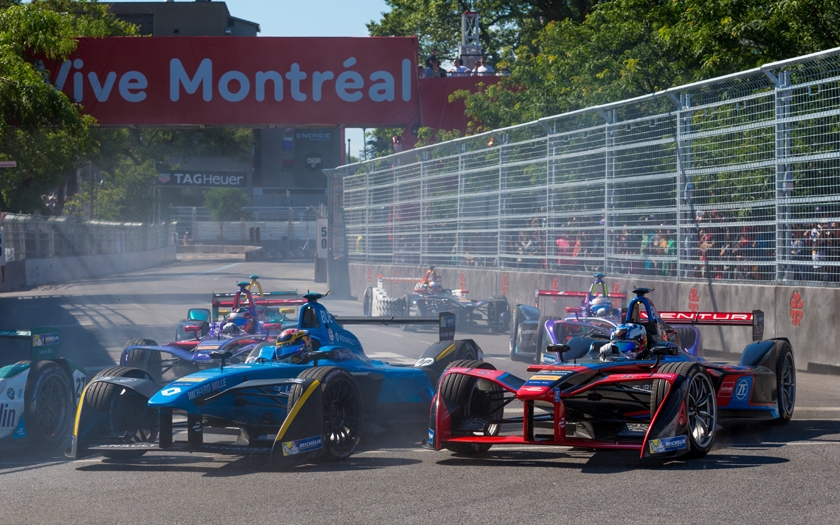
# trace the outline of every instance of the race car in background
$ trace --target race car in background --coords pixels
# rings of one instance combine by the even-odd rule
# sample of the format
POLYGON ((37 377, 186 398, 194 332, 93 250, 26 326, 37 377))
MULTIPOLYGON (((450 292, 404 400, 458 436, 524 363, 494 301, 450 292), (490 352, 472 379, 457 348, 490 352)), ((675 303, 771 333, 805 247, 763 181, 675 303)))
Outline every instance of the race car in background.
MULTIPOLYGON (((546 350, 556 355, 555 364, 530 366, 528 370, 535 374, 528 379, 519 378, 483 363, 468 367, 453 367, 444 372, 432 409, 427 445, 436 450, 447 449, 465 455, 485 453, 494 444, 540 445, 640 451, 640 458, 703 457, 712 448, 720 425, 790 421, 795 406, 796 380, 793 351, 786 338, 763 339, 763 312, 738 314, 753 327, 753 342, 745 347, 738 365, 711 363, 687 353, 670 339, 674 332, 646 296, 652 290, 637 288, 619 328, 611 339, 589 338, 590 345, 550 344, 546 350), (522 402, 522 416, 508 417, 504 410, 514 401, 522 402), (506 433, 503 425, 512 425, 506 433)), ((733 324, 725 321, 709 324, 733 324)))
POLYGON ((451 313, 424 319, 335 318, 319 301, 324 295, 307 293, 295 327, 283 342, 264 341, 250 347, 247 363, 229 365, 231 351, 212 352, 215 366, 161 386, 142 370, 120 366, 103 371, 86 387, 77 417, 71 456, 77 458, 97 453, 116 459, 135 458, 150 450, 266 455, 279 462, 298 458, 339 460, 350 456, 356 448, 366 421, 384 426, 393 421, 413 420, 421 424, 428 420, 429 407, 440 376, 447 366, 469 366, 483 358, 483 351, 471 340, 455 340, 455 319, 451 313), (440 341, 429 346, 414 365, 395 365, 368 358, 356 336, 342 326, 350 324, 388 324, 405 322, 435 324, 439 329, 440 341), (217 428, 230 439, 230 428, 239 431, 236 443, 213 440, 217 428), (286 341, 301 341, 300 347, 286 347, 286 341))
MULTIPOLYGON (((468 298, 469 291, 464 289, 447 289, 443 288, 434 266, 431 266, 422 279, 399 277, 387 278, 379 276, 377 288, 369 287, 365 290, 363 298, 363 310, 365 316, 435 316, 442 312, 451 312, 456 315, 458 330, 467 330, 486 325, 492 333, 506 333, 510 328, 510 306, 505 296, 494 296, 488 299, 476 300, 468 298), (413 289, 410 293, 397 297, 389 297, 384 285, 385 282, 402 282, 413 283, 413 289)), ((411 331, 410 324, 403 327, 411 331)))
MULTIPOLYGON (((596 273, 588 292, 575 291, 536 290, 534 306, 518 304, 513 308, 512 323, 510 334, 509 351, 511 359, 539 363, 555 363, 555 357, 545 353, 545 345, 551 342, 560 342, 576 347, 579 343, 578 338, 595 338, 608 339, 610 334, 622 320, 622 310, 614 306, 614 301, 626 299, 626 294, 618 292, 608 292, 603 273, 596 273), (544 313, 551 308, 540 303, 543 298, 555 299, 559 297, 581 297, 580 307, 564 307, 565 316, 552 316, 544 313)), ((662 317, 671 323, 676 335, 676 342, 691 355, 702 356, 702 338, 696 322, 684 322, 693 319, 684 312, 661 312, 662 317)), ((705 319, 710 313, 704 313, 698 318, 705 319)))
POLYGON ((60 333, 56 328, 42 327, 30 330, 0 330, 0 338, 5 339, 0 354, 0 359, 13 361, 20 357, 30 357, 0 368, 0 448, 19 448, 28 447, 44 450, 54 449, 62 445, 71 430, 74 411, 88 378, 84 369, 74 362, 59 356, 60 344, 60 333), (16 348, 15 340, 28 345, 28 349, 16 348))
POLYGON ((193 308, 188 311, 187 318, 179 323, 175 340, 162 346, 152 339, 136 339, 126 342, 120 361, 121 366, 138 368, 147 372, 157 381, 170 381, 205 368, 216 366, 211 356, 213 352, 231 352, 230 363, 244 362, 252 345, 274 338, 284 329, 296 325, 296 306, 305 304, 307 300, 297 297, 297 291, 263 292, 257 280, 259 276, 251 275, 249 280, 236 283, 239 289, 232 293, 212 293, 211 309, 193 308), (259 292, 251 292, 254 285, 258 287, 259 292))

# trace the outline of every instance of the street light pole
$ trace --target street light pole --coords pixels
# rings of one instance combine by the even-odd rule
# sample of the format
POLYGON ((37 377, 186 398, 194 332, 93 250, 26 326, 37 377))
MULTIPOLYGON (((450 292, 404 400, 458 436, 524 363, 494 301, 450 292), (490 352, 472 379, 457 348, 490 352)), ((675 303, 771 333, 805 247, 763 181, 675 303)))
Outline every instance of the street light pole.
POLYGON ((89 203, 90 207, 89 214, 89 219, 93 221, 94 215, 94 186, 92 172, 92 163, 89 159, 88 163, 89 169, 89 203))

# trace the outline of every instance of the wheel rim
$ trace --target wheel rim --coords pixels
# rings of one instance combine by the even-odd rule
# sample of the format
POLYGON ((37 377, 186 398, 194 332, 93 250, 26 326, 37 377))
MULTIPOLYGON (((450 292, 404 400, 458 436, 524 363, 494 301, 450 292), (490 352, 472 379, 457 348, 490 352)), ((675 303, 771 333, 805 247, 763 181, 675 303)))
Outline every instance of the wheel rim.
POLYGON ((716 405, 714 391, 709 379, 703 374, 698 374, 691 378, 688 397, 688 407, 689 429, 692 435, 694 443, 700 448, 704 448, 710 445, 714 436, 716 424, 716 405))
POLYGON ((36 413, 37 425, 42 436, 55 438, 60 437, 68 416, 67 412, 66 393, 63 382, 56 376, 50 376, 45 379, 37 393, 36 398, 36 413))
POLYGON ((324 430, 332 450, 340 454, 352 450, 355 446, 359 433, 359 425, 361 418, 361 406, 355 390, 347 380, 337 380, 330 383, 324 393, 324 409, 325 417, 324 430))
POLYGON ((780 381, 779 396, 781 415, 791 415, 795 401, 795 369, 791 353, 787 353, 782 364, 780 381))

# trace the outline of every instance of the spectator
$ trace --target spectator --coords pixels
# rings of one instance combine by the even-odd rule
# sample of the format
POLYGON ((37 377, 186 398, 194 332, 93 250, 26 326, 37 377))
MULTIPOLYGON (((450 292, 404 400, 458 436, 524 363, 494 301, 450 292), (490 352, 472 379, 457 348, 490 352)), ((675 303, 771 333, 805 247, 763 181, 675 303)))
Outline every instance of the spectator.
POLYGON ((569 264, 568 258, 571 253, 571 246, 569 239, 568 232, 562 231, 555 241, 557 258, 557 265, 558 269, 562 269, 569 264))
MULTIPOLYGON (((663 255, 666 259, 674 256, 675 250, 675 244, 676 242, 670 230, 666 230, 663 237, 664 248, 663 249, 663 255)), ((674 263, 667 260, 662 264, 662 275, 668 277, 674 276, 674 263)))
POLYGON ((440 61, 435 55, 431 55, 426 63, 427 65, 426 69, 424 70, 425 78, 446 77, 446 72, 440 68, 440 61))
POLYGON ((701 278, 706 278, 707 266, 707 260, 708 262, 707 254, 708 250, 713 247, 714 243, 710 234, 705 232, 705 230, 700 230, 699 240, 700 260, 700 266, 701 278))
POLYGON ((463 65, 463 60, 459 58, 455 61, 455 66, 450 72, 452 76, 467 76, 470 70, 463 65))
POLYGON ((473 64, 473 66, 471 70, 470 71, 470 75, 473 76, 477 76, 481 73, 479 73, 480 61, 476 60, 473 64))
POLYGON ((479 75, 484 76, 489 76, 495 73, 494 69, 488 64, 485 56, 480 57, 480 65, 477 70, 479 75))
POLYGON ((699 254, 698 239, 695 229, 692 226, 686 233, 684 241, 684 255, 689 261, 686 270, 684 270, 684 277, 696 277, 697 266, 696 262, 699 254))
POLYGON ((803 247, 801 238, 794 234, 791 242, 790 251, 790 257, 793 262, 789 267, 791 270, 791 275, 793 280, 799 280, 802 278, 801 267, 797 262, 801 260, 801 255, 803 247))
POLYGON ((186 246, 188 245, 189 233, 188 231, 184 233, 183 240, 183 245, 186 246))

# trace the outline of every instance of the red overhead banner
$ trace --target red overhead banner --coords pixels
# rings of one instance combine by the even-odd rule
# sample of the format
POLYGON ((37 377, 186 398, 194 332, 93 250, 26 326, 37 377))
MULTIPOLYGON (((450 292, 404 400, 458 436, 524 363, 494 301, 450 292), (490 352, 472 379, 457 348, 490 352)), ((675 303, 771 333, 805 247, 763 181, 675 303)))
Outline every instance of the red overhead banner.
POLYGON ((110 37, 80 39, 76 53, 63 63, 51 67, 51 82, 105 126, 224 125, 264 126, 269 125, 343 125, 355 127, 376 127, 410 125, 419 122, 417 59, 417 39, 413 37, 324 38, 308 37, 110 37))

